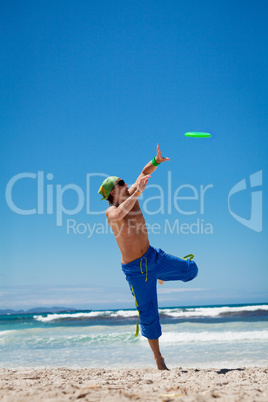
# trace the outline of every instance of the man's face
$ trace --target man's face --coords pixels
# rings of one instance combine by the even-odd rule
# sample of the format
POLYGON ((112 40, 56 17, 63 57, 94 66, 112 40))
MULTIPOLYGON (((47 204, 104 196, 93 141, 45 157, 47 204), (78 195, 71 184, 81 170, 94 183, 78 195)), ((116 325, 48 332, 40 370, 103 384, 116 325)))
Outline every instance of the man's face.
POLYGON ((124 198, 129 195, 127 184, 120 178, 118 178, 112 190, 111 191, 111 195, 115 198, 119 200, 123 198, 124 198))

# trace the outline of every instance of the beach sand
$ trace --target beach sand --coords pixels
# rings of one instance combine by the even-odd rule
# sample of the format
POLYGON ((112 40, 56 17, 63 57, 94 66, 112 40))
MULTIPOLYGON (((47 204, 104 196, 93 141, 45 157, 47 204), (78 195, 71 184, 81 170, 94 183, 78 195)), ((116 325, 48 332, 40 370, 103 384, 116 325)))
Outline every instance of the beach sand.
POLYGON ((44 369, 0 369, 0 400, 13 402, 34 401, 73 401, 77 400, 88 401, 127 401, 131 400, 154 401, 209 401, 217 399, 224 401, 268 401, 268 368, 251 367, 253 368, 219 369, 192 369, 175 368, 168 371, 159 371, 151 368, 131 369, 70 369, 66 368, 44 369))

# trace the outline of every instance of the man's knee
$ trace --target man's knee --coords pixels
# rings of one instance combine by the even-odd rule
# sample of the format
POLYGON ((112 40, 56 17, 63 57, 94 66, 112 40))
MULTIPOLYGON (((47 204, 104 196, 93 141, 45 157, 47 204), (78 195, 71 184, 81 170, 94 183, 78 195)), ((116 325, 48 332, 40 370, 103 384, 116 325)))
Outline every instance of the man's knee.
POLYGON ((198 268, 196 264, 193 260, 188 260, 188 269, 187 276, 185 278, 184 282, 186 282, 194 279, 198 274, 198 268))
POLYGON ((154 306, 153 302, 150 302, 146 304, 141 306, 138 306, 140 321, 141 331, 142 335, 149 339, 158 339, 161 335, 161 328, 159 320, 159 315, 157 306, 154 306))
POLYGON ((157 312, 152 302, 150 302, 143 305, 139 306, 138 305, 138 309, 140 318, 140 323, 146 326, 152 325, 155 320, 157 319, 158 315, 158 310, 157 312))

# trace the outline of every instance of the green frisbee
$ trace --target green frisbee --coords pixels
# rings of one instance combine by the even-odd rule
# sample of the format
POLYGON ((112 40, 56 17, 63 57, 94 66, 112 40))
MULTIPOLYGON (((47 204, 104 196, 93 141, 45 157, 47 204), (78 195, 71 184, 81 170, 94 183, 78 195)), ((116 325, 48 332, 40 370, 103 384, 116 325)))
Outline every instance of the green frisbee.
POLYGON ((208 138, 212 136, 210 133, 202 132, 188 132, 184 134, 186 135, 185 136, 189 137, 204 138, 208 138))

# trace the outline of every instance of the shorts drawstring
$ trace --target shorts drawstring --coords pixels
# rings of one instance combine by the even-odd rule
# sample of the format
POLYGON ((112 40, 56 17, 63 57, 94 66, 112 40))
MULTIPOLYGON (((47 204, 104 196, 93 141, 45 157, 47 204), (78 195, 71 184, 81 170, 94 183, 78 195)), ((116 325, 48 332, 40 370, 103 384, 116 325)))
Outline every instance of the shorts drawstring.
MULTIPOLYGON (((136 331, 135 336, 136 338, 139 334, 139 310, 138 313, 138 314, 136 326, 136 331)), ((131 284, 131 289, 134 297, 135 303, 135 304, 138 310, 138 306, 138 305, 134 291, 133 287, 131 284)))
POLYGON ((191 261, 194 257, 194 255, 192 254, 188 254, 190 255, 186 255, 186 256, 182 258, 185 259, 189 258, 191 261))
POLYGON ((145 282, 147 282, 147 274, 148 276, 147 267, 147 258, 146 257, 142 257, 141 256, 140 263, 140 268, 142 275, 144 272, 142 270, 142 262, 143 258, 145 259, 146 274, 145 282))
MULTIPOLYGON (((146 283, 147 281, 148 272, 147 265, 147 258, 145 257, 143 257, 140 260, 140 268, 141 274, 145 273, 142 271, 142 262, 143 258, 145 259, 146 276, 145 281, 146 283)), ((139 309, 138 311, 138 315, 136 325, 136 330, 135 337, 138 337, 139 333, 139 309)), ((132 294, 133 294, 135 302, 136 307, 138 310, 138 305, 134 290, 132 284, 131 286, 132 294)))

